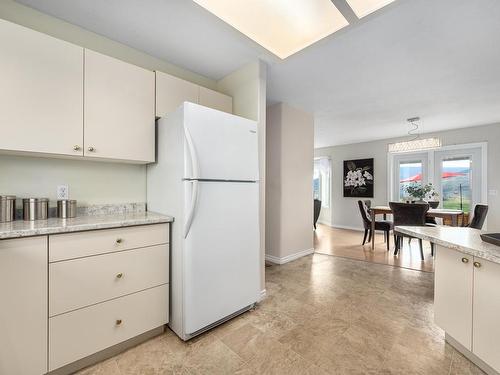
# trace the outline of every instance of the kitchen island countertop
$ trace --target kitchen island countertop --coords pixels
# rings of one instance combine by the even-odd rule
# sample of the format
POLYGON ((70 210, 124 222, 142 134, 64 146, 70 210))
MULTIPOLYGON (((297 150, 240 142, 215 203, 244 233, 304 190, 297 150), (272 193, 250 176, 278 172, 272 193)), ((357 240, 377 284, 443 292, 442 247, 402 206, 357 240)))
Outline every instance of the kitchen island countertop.
POLYGON ((396 226, 395 231, 428 241, 449 248, 459 251, 472 256, 488 260, 492 262, 500 264, 500 247, 483 241, 479 235, 487 232, 475 229, 463 227, 437 226, 438 227, 406 226, 396 226))

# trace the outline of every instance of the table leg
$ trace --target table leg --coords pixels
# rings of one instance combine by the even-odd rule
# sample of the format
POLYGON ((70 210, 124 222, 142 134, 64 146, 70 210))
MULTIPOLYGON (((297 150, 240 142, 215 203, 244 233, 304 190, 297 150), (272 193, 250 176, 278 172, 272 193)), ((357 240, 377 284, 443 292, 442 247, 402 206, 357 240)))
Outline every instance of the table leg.
POLYGON ((371 210, 371 247, 372 251, 374 250, 375 234, 375 224, 376 214, 374 210, 371 210))

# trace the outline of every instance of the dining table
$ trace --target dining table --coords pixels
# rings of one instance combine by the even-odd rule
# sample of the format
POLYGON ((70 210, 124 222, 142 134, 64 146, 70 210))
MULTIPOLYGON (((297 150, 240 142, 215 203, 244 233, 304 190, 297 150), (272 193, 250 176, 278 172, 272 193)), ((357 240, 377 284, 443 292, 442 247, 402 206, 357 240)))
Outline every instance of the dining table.
MULTIPOLYGON (((459 222, 459 218, 462 217, 462 224, 464 221, 464 211, 455 209, 430 208, 427 212, 427 217, 434 218, 449 219, 452 226, 457 227, 459 222)), ((385 215, 392 214, 392 209, 388 206, 374 206, 370 208, 371 224, 371 249, 374 250, 375 242, 375 225, 376 215, 382 214, 385 215)))

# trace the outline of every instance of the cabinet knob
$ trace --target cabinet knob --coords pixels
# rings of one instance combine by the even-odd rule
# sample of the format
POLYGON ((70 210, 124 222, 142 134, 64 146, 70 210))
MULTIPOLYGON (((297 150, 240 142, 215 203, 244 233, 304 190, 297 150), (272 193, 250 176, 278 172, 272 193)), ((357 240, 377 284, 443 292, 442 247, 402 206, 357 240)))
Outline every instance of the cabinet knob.
POLYGON ((474 267, 479 268, 482 266, 480 262, 475 262, 473 263, 474 267))
POLYGON ((73 148, 74 151, 78 151, 82 148, 78 145, 74 145, 73 148))
POLYGON ((123 239, 121 238, 117 238, 116 241, 117 244, 121 244, 123 241, 123 239))
POLYGON ((123 273, 118 273, 116 276, 117 279, 121 279, 123 277, 123 273))
POLYGON ((464 263, 468 263, 469 261, 469 259, 465 257, 464 257, 460 260, 464 263))
POLYGON ((88 147, 88 149, 89 152, 94 152, 95 150, 96 149, 92 146, 88 147))
POLYGON ((117 327, 118 326, 122 324, 122 320, 121 319, 117 319, 115 323, 116 323, 117 327))

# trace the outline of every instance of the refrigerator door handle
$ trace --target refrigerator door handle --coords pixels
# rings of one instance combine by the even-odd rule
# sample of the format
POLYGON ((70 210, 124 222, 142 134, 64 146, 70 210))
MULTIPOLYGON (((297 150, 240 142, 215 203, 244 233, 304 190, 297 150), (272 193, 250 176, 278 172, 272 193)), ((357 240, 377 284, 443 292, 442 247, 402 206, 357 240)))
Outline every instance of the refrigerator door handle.
POLYGON ((192 185, 192 190, 191 203, 187 218, 184 229, 184 238, 187 238, 188 235, 193 221, 198 199, 198 195, 199 183, 198 181, 189 181, 192 185))
POLYGON ((184 131, 187 144, 190 155, 191 161, 192 170, 192 174, 191 178, 194 179, 198 179, 199 177, 199 165, 195 147, 190 133, 187 127, 185 125, 184 127, 184 131))

